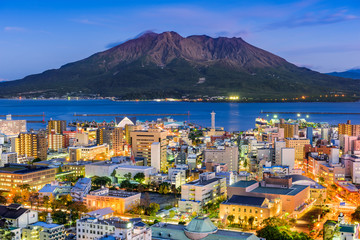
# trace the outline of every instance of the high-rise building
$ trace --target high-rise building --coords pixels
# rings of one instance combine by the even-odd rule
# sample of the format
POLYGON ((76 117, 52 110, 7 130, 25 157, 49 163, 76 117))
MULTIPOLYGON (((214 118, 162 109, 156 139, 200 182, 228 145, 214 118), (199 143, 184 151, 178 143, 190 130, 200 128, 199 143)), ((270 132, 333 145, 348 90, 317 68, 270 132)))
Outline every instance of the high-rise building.
POLYGON ((66 131, 66 121, 64 120, 50 120, 48 121, 48 125, 47 127, 48 133, 63 134, 64 131, 66 131))
POLYGON ((359 136, 360 134, 360 125, 352 125, 350 120, 348 120, 346 124, 338 124, 338 134, 345 134, 349 136, 359 136))
POLYGON ((6 118, 6 120, 0 119, 0 133, 1 133, 7 136, 12 136, 17 135, 22 132, 25 132, 26 130, 26 120, 12 120, 11 115, 7 115, 6 118))
POLYGON ((284 130, 284 138, 293 138, 295 136, 299 135, 299 126, 300 125, 296 124, 282 123, 284 124, 280 124, 280 128, 283 128, 284 130))
POLYGON ((229 169, 229 171, 234 171, 238 172, 239 170, 239 153, 238 146, 227 146, 220 148, 208 149, 204 150, 204 156, 205 162, 222 163, 226 163, 229 169))
POLYGON ((285 139, 286 144, 286 148, 294 148, 295 150, 295 160, 299 161, 303 160, 305 156, 304 153, 304 149, 305 145, 309 144, 310 142, 310 140, 308 139, 302 139, 289 138, 285 139))
POLYGON ((120 155, 121 152, 124 151, 124 146, 126 143, 125 134, 125 130, 124 128, 116 127, 102 127, 97 129, 96 140, 97 138, 97 145, 108 144, 110 150, 113 150, 113 154, 116 156, 120 155))
POLYGON ((68 145, 69 138, 68 140, 68 135, 59 134, 51 133, 52 134, 48 134, 48 148, 52 150, 57 151, 61 149, 67 148, 69 144, 68 145))
POLYGON ((150 129, 147 131, 136 131, 130 132, 131 142, 133 152, 136 157, 144 157, 146 160, 146 165, 151 167, 151 145, 155 142, 160 142, 160 167, 161 171, 166 171, 167 167, 167 157, 166 153, 167 139, 167 132, 163 131, 159 129, 150 129))
POLYGON ((310 145, 312 146, 313 142, 313 128, 311 127, 307 127, 306 131, 306 135, 307 139, 311 140, 310 141, 310 145))
POLYGON ((47 156, 47 141, 45 135, 42 133, 20 133, 19 136, 14 139, 15 143, 15 152, 19 155, 25 155, 29 157, 39 158, 42 160, 46 160, 47 156))

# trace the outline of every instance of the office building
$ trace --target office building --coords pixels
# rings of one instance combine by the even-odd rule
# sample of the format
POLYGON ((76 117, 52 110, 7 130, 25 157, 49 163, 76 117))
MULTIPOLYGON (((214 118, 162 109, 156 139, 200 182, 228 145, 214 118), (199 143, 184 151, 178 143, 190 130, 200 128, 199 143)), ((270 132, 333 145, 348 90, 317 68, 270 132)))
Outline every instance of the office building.
POLYGON ((234 171, 238 172, 239 170, 239 153, 238 146, 222 146, 224 147, 210 148, 204 150, 204 158, 205 162, 222 163, 223 163, 227 164, 229 171, 234 171))
POLYGON ((295 150, 295 160, 297 161, 301 161, 303 160, 305 156, 304 149, 305 145, 311 144, 309 139, 301 139, 289 138, 285 138, 286 148, 294 148, 295 150))
POLYGON ((17 153, 15 152, 2 152, 4 153, 0 153, 1 155, 0 167, 3 167, 5 164, 10 163, 15 163, 19 162, 17 160, 17 153))
POLYGON ((56 169, 42 166, 31 165, 17 164, 6 164, 4 167, 0 168, 0 190, 4 190, 9 191, 14 188, 16 188, 21 185, 28 184, 32 188, 38 190, 42 188, 46 184, 48 184, 55 180, 55 175, 56 169))
POLYGON ((167 156, 166 152, 167 142, 167 132, 163 131, 159 129, 150 129, 146 131, 136 131, 130 132, 132 150, 136 158, 137 157, 144 157, 146 160, 146 165, 150 167, 152 162, 151 159, 151 145, 156 142, 160 143, 160 171, 166 171, 167 167, 167 156))
POLYGON ((71 162, 75 162, 81 160, 87 161, 92 160, 102 160, 109 159, 109 147, 106 143, 102 145, 94 146, 85 146, 69 147, 69 154, 70 160, 71 162))
POLYGON ((360 125, 352 125, 350 120, 348 120, 346 124, 338 124, 338 133, 339 135, 342 134, 350 136, 359 136, 360 134, 360 125))
POLYGON ((307 127, 306 130, 306 138, 309 139, 311 147, 313 144, 313 128, 311 127, 307 127))

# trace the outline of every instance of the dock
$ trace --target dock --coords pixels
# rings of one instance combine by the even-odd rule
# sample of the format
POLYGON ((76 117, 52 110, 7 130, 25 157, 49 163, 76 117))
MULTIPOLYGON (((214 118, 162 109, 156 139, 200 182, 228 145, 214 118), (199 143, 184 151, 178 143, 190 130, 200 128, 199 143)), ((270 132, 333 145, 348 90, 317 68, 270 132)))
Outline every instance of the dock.
POLYGON ((264 111, 259 112, 262 114, 305 114, 309 115, 313 114, 324 115, 332 115, 330 114, 337 115, 360 115, 360 112, 356 113, 352 112, 353 113, 337 112, 280 112, 264 111))
POLYGON ((157 113, 151 114, 116 114, 84 114, 74 113, 73 117, 74 116, 81 117, 86 117, 103 116, 189 116, 190 114, 190 112, 186 113, 161 113, 155 114, 157 113))

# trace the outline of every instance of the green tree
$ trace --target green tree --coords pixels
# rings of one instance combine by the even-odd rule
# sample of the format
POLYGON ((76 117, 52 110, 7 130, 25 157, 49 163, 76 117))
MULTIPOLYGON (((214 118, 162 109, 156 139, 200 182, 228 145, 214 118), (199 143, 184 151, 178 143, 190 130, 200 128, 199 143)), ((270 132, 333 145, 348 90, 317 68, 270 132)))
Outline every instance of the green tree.
POLYGON ((55 223, 62 224, 66 224, 68 222, 67 219, 67 214, 65 212, 61 211, 54 211, 52 214, 52 218, 54 222, 55 223))
POLYGON ((112 182, 110 178, 105 176, 102 177, 96 176, 94 178, 93 176, 92 183, 97 186, 98 186, 98 187, 111 185, 112 182))
POLYGON ((147 208, 146 209, 146 214, 150 216, 155 216, 158 211, 159 211, 160 207, 160 205, 156 203, 150 203, 149 207, 147 208))
POLYGON ((174 218, 175 216, 175 211, 174 210, 170 210, 169 213, 169 218, 174 218))
POLYGON ((114 182, 115 183, 119 182, 118 181, 117 177, 116 176, 116 171, 115 168, 111 174, 112 178, 113 176, 114 182))
POLYGON ((255 218, 252 216, 251 215, 248 219, 248 223, 249 223, 251 229, 252 229, 255 218))
POLYGON ((11 225, 12 224, 5 219, 0 219, 0 239, 3 240, 12 240, 15 235, 10 229, 11 225))
POLYGON ((360 207, 359 205, 351 215, 352 222, 353 221, 360 222, 360 207))
POLYGON ((3 195, 5 195, 5 192, 0 190, 0 204, 6 204, 7 202, 7 198, 3 195))
POLYGON ((230 225, 234 222, 235 218, 235 216, 233 215, 229 215, 228 214, 227 219, 230 223, 230 225))
POLYGON ((40 158, 36 158, 31 162, 34 163, 42 161, 40 158))
POLYGON ((163 182, 165 183, 161 183, 159 187, 159 193, 162 194, 168 194, 170 191, 170 185, 171 184, 167 183, 163 182))
POLYGON ((134 180, 140 183, 143 183, 145 179, 145 177, 144 173, 140 172, 138 174, 137 172, 134 176, 134 180))
POLYGON ((129 171, 129 173, 124 174, 124 176, 127 180, 131 180, 132 176, 132 175, 129 171))

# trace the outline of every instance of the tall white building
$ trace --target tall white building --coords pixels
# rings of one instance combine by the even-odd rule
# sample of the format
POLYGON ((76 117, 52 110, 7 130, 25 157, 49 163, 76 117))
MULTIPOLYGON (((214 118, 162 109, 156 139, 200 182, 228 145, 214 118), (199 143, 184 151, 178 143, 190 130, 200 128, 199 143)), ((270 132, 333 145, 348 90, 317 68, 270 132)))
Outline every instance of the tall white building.
POLYGON ((151 240, 151 229, 146 225, 141 222, 135 223, 130 222, 121 220, 117 218, 106 219, 98 218, 84 218, 77 220, 76 227, 76 240, 91 240, 100 239, 106 236, 112 236, 117 239, 126 240, 151 240))
POLYGON ((276 141, 274 145, 275 151, 275 165, 281 165, 282 160, 281 157, 281 152, 282 148, 285 148, 286 146, 286 145, 285 141, 276 141))
POLYGON ((214 172, 208 172, 200 174, 199 179, 188 183, 181 186, 181 198, 179 201, 179 211, 184 212, 199 212, 203 206, 212 201, 219 198, 219 197, 226 196, 227 192, 226 185, 226 178, 216 177, 214 172))
POLYGON ((284 166, 289 166, 290 171, 294 168, 295 164, 295 149, 293 148, 282 148, 281 151, 281 165, 284 166))
POLYGON ((160 142, 155 142, 151 144, 151 166, 155 168, 157 172, 160 172, 161 166, 161 146, 160 142))

